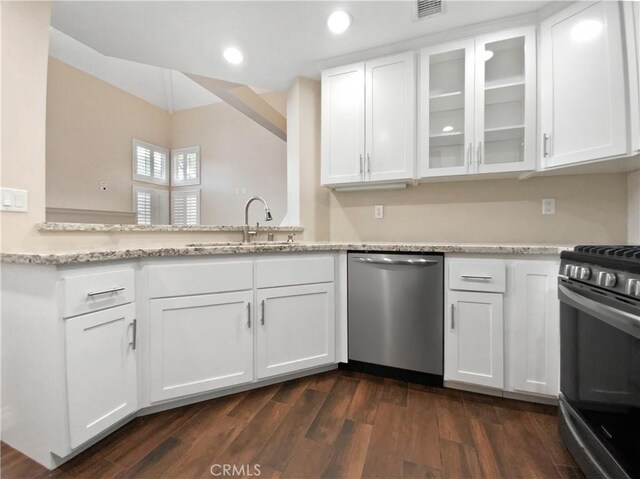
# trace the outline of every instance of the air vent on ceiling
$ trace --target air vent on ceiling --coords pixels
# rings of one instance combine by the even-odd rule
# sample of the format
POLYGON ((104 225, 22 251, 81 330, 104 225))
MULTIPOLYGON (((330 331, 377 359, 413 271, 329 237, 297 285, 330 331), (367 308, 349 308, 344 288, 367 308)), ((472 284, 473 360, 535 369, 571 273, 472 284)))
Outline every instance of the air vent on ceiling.
POLYGON ((443 0, 417 0, 417 9, 416 11, 418 19, 421 19, 442 13, 443 9, 443 0))

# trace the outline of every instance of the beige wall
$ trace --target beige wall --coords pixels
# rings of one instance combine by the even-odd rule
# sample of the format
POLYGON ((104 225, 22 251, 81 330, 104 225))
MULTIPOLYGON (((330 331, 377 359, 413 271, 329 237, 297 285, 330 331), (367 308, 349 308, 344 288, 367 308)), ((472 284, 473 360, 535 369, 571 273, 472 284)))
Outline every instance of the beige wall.
POLYGON ((628 242, 631 244, 640 244, 640 171, 630 172, 627 176, 628 186, 628 204, 627 208, 628 212, 628 242))
POLYGON ((321 111, 320 98, 320 82, 306 78, 299 77, 289 92, 288 99, 288 143, 287 147, 288 163, 288 192, 291 197, 289 201, 288 224, 302 224, 305 228, 302 238, 306 240, 330 240, 329 225, 330 218, 329 205, 329 190, 320 186, 320 115, 321 111))
POLYGON ((46 203, 48 207, 73 208, 118 211, 132 211, 132 138, 137 139, 169 149, 171 145, 171 116, 168 112, 80 70, 55 59, 49 58, 47 97, 46 162, 46 203), (108 181, 107 192, 100 189, 100 181, 108 181))
POLYGON ((552 243, 559 244, 594 243, 625 243, 627 228, 627 180, 625 174, 610 174, 535 178, 527 180, 497 180, 450 182, 422 184, 403 191, 388 191, 345 193, 331 193, 331 240, 381 240, 474 243, 552 243), (555 198, 557 214, 545 216, 541 215, 541 202, 542 198, 555 198), (384 204, 384 219, 374 220, 374 204, 384 204))
MULTIPOLYGON (((279 224, 286 212, 286 143, 226 103, 221 103, 170 113, 82 71, 50 57, 49 62, 47 103, 47 207, 73 208, 118 211, 131 211, 132 205, 131 141, 136 138, 168 149, 199 145, 201 150, 202 185, 184 188, 201 188, 201 224, 240 224, 243 217, 243 204, 253 195, 263 195, 270 204, 274 218, 273 224, 279 224), (100 181, 107 181, 109 186, 106 192, 100 189, 100 181), (236 188, 246 189, 246 194, 236 194, 236 188)), ((277 111, 286 117, 286 93, 274 92, 262 95, 277 111)), ((252 207, 250 219, 264 223, 264 215, 259 207, 252 207)))
MULTIPOLYGON (((242 224, 245 200, 255 195, 263 196, 270 206, 273 217, 272 225, 279 225, 287 212, 286 143, 276 136, 226 103, 218 103, 213 105, 175 112, 172 121, 172 148, 178 148, 199 145, 201 150, 202 171, 201 198, 201 224, 242 224), (244 187, 247 193, 242 193, 244 187)), ((272 92, 261 96, 286 118, 286 93, 272 92)), ((264 210, 258 205, 253 205, 250 210, 250 222, 264 224, 264 210)))
POLYGON ((0 213, 0 221, 2 228, 2 249, 6 250, 29 247, 35 236, 33 225, 44 220, 45 208, 45 122, 46 84, 49 35, 50 2, 0 2, 1 16, 1 104, 3 122, 1 136, 1 186, 28 189, 29 213, 0 213))

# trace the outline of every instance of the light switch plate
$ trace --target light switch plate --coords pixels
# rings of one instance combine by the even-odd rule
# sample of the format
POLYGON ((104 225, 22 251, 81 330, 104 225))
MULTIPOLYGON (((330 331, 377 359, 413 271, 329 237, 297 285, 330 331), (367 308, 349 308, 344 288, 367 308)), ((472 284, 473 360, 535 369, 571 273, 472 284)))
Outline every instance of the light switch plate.
POLYGON ((543 199, 542 202, 542 214, 545 215, 554 215, 556 212, 556 208, 555 199, 553 198, 549 198, 547 199, 543 199))
POLYGON ((382 205, 375 205, 374 210, 374 215, 375 219, 383 219, 384 217, 384 206, 382 205))
POLYGON ((15 212, 28 212, 28 194, 27 190, 8 188, 0 188, 0 196, 2 199, 0 206, 0 211, 15 212))

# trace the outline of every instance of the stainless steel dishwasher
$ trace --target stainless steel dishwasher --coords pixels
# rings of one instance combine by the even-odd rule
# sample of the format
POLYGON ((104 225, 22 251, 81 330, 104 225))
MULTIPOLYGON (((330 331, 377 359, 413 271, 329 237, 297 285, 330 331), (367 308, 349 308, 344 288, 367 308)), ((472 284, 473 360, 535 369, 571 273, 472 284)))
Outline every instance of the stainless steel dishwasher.
POLYGON ((403 379, 442 384, 443 364, 443 254, 376 254, 349 252, 348 257, 348 320, 349 368, 403 379))

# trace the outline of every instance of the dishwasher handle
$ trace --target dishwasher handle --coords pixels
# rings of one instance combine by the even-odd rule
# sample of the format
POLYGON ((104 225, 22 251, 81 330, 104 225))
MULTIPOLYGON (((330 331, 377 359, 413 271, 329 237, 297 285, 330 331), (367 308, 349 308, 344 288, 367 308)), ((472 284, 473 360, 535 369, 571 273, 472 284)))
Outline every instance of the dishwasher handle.
POLYGON ((439 262, 438 260, 430 260, 421 258, 419 259, 393 259, 385 257, 380 258, 360 257, 353 257, 354 260, 363 263, 373 264, 396 265, 402 265, 425 266, 435 264, 439 262))

